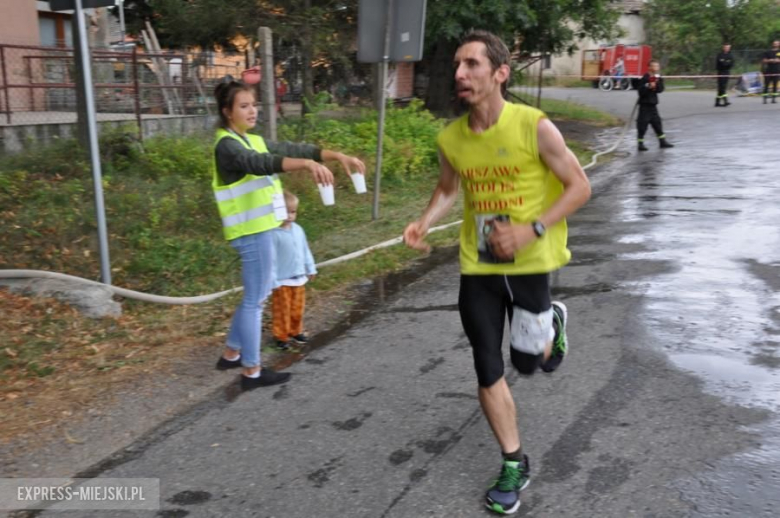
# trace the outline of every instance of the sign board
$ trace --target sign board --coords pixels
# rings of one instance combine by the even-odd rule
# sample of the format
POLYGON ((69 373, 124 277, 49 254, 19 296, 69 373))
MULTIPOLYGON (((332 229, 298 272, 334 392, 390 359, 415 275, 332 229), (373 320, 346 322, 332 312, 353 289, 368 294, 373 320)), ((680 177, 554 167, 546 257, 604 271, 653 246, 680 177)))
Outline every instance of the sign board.
POLYGON ((422 60, 425 24, 426 0, 365 0, 360 0, 358 11, 358 61, 364 63, 380 63, 384 61, 385 34, 388 15, 388 3, 392 1, 391 26, 389 61, 394 62, 410 62, 422 60))
MULTIPOLYGON (((48 0, 52 11, 60 11, 75 10, 75 0, 48 0)), ((85 9, 107 7, 112 7, 118 4, 116 0, 82 0, 82 7, 85 9)))
POLYGON ((761 72, 750 72, 742 74, 742 75, 737 85, 738 90, 746 95, 751 94, 759 94, 763 91, 762 76, 761 72))

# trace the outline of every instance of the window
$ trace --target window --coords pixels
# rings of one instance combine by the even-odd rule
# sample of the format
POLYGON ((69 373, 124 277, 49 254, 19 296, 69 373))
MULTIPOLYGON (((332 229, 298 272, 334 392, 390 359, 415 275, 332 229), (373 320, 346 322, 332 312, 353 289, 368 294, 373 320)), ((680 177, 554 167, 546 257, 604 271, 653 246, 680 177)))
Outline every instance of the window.
POLYGON ((39 20, 39 28, 41 43, 42 46, 50 46, 52 47, 57 46, 56 20, 52 18, 44 18, 42 16, 39 20))
POLYGON ((73 40, 71 22, 70 16, 40 12, 39 15, 39 28, 41 43, 42 46, 58 47, 72 47, 73 40))

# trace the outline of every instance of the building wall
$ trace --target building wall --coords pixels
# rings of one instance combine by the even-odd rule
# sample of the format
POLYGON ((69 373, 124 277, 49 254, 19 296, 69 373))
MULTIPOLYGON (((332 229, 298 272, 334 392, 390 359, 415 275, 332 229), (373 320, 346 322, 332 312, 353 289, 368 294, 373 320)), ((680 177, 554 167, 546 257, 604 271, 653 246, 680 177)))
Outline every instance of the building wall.
MULTIPOLYGON (((576 44, 580 48, 570 56, 566 54, 553 56, 551 60, 551 64, 550 68, 543 71, 544 75, 556 76, 571 75, 580 75, 581 69, 583 50, 596 49, 601 45, 622 43, 620 44, 641 44, 645 42, 644 20, 640 14, 622 14, 618 21, 618 25, 623 29, 624 35, 613 41, 595 41, 591 39, 583 39, 576 44)), ((539 70, 537 65, 530 67, 530 72, 536 76, 539 70)))
MULTIPOLYGON (((0 156, 12 154, 31 149, 38 149, 58 140, 76 138, 76 126, 74 122, 62 123, 40 124, 9 126, 0 125, 0 156)), ((145 116, 142 121, 142 130, 144 138, 160 135, 203 135, 203 138, 210 141, 216 121, 216 116, 200 116, 156 117, 145 116)), ((116 128, 126 128, 135 124, 132 120, 123 120, 119 121, 107 121, 98 123, 99 132, 116 128)))
POLYGON ((401 62, 391 65, 389 72, 387 91, 389 99, 403 99, 412 97, 414 88, 414 63, 401 62))
POLYGON ((0 43, 13 44, 37 44, 40 40, 38 23, 37 3, 30 0, 2 0, 0 3, 0 43))
MULTIPOLYGON (((36 2, 28 0, 0 0, 0 44, 13 45, 40 45, 40 40, 38 15, 36 2)), ((9 84, 28 84, 29 67, 37 68, 39 64, 23 58, 37 52, 27 49, 14 49, 5 47, 2 52, 0 66, 5 74, 0 74, 0 87, 5 86, 3 75, 7 80, 9 84)), ((28 110, 36 100, 42 101, 42 94, 20 89, 9 89, 8 91, 0 90, 0 111, 6 111, 6 98, 13 110, 28 110)))

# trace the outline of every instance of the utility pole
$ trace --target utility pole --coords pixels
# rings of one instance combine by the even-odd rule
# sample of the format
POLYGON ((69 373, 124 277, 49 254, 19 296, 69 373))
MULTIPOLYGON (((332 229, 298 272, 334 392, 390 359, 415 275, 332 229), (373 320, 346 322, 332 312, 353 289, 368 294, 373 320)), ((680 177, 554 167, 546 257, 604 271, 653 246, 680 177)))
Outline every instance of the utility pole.
POLYGON ((383 143, 386 108, 386 87, 390 55, 393 15, 393 0, 387 0, 387 13, 385 31, 383 59, 379 67, 380 68, 378 86, 378 103, 379 115, 377 141, 376 162, 374 185, 374 194, 372 216, 373 221, 379 219, 380 194, 381 172, 383 152, 383 143))
POLYGON ((101 279, 104 284, 111 285, 111 275, 108 244, 108 240, 102 184, 102 172, 99 151, 98 136, 90 54, 87 29, 81 0, 75 0, 75 9, 76 23, 78 30, 78 39, 75 43, 78 47, 80 55, 80 61, 76 63, 76 68, 81 68, 81 88, 83 92, 85 104, 87 137, 93 176, 100 253, 101 271, 101 279))

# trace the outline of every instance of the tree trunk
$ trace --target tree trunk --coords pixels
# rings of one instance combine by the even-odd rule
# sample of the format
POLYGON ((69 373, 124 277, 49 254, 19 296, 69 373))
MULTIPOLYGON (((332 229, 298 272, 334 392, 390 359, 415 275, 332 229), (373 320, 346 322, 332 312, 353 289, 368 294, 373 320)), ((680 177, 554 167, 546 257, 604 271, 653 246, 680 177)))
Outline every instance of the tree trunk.
POLYGON ((439 38, 435 45, 433 56, 428 68, 429 72, 429 78, 426 99, 426 106, 433 112, 440 115, 449 115, 453 109, 454 70, 452 64, 454 54, 457 49, 457 42, 443 38, 439 38))
MULTIPOLYGON (((302 104, 302 115, 308 113, 309 109, 306 103, 314 103, 314 98, 313 71, 311 67, 313 51, 312 47, 313 42, 311 25, 307 16, 303 26, 302 35, 302 46, 301 50, 302 58, 303 101, 302 104)), ((304 0, 304 12, 310 10, 312 6, 311 0, 304 0)))

